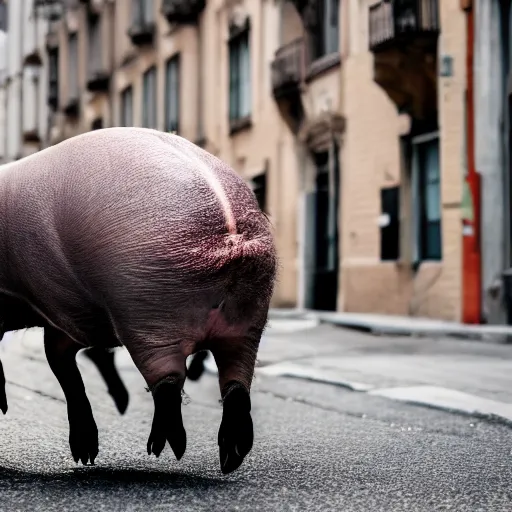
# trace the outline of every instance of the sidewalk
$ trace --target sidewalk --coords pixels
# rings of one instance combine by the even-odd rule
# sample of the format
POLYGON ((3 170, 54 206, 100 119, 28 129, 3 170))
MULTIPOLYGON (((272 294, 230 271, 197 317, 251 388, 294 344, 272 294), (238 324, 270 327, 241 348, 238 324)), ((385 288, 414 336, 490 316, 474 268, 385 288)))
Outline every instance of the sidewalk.
MULTIPOLYGON (((265 378, 283 377, 311 381, 344 388, 363 394, 373 395, 477 417, 494 418, 512 425, 512 345, 500 343, 476 343, 463 337, 445 337, 446 330, 437 329, 431 337, 426 329, 421 332, 422 336, 410 336, 382 334, 378 336, 359 330, 339 328, 336 322, 326 321, 311 313, 293 311, 285 313, 273 311, 261 342, 254 384, 255 389, 265 385, 265 378)), ((216 373, 216 367, 212 357, 204 363, 210 373, 216 373)), ((406 332, 411 333, 414 323, 406 332)))
POLYGON ((269 313, 269 319, 315 319, 320 322, 382 335, 400 335, 438 337, 453 337, 465 339, 472 339, 497 343, 512 343, 512 326, 506 325, 473 325, 423 318, 395 316, 387 315, 332 312, 322 312, 309 310, 287 309, 272 309, 269 313))

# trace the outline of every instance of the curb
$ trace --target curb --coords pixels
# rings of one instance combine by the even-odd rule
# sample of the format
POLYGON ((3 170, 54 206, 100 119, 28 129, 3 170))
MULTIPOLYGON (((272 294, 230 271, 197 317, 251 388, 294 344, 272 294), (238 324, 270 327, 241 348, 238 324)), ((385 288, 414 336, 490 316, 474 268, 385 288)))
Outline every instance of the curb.
POLYGON ((316 319, 320 323, 333 325, 378 335, 433 337, 440 338, 445 337, 467 340, 473 340, 501 344, 512 344, 512 326, 504 325, 466 325, 440 321, 426 319, 415 325, 411 325, 412 321, 391 316, 387 319, 377 320, 370 318, 374 315, 319 312, 307 310, 276 309, 269 311, 269 320, 316 319))

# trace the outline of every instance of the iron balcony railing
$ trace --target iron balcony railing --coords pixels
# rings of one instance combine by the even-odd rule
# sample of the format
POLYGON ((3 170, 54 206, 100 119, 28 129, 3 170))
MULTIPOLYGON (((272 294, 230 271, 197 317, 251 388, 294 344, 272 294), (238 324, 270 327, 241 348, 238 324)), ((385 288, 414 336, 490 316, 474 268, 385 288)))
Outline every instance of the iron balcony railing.
POLYGON ((439 0, 380 0, 382 1, 371 7, 369 13, 369 47, 372 51, 387 43, 403 36, 411 36, 431 33, 436 34, 440 31, 439 18, 439 0))
POLYGON ((304 39, 302 37, 292 41, 278 49, 275 54, 275 57, 271 65, 272 86, 275 97, 283 96, 288 90, 298 88, 303 81, 305 76, 306 59, 304 39))

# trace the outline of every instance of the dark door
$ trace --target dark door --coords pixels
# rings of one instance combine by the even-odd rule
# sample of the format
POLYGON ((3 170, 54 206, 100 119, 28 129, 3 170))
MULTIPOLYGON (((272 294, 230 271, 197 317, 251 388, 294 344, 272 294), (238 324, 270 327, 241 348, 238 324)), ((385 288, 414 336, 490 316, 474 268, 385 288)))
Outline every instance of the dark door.
POLYGON ((335 149, 333 157, 333 180, 330 180, 329 171, 329 153, 325 152, 315 155, 316 170, 315 213, 315 259, 313 293, 313 310, 336 311, 338 287, 338 225, 337 221, 338 213, 338 202, 339 176, 337 152, 335 149), (330 190, 330 181, 334 190, 330 190))

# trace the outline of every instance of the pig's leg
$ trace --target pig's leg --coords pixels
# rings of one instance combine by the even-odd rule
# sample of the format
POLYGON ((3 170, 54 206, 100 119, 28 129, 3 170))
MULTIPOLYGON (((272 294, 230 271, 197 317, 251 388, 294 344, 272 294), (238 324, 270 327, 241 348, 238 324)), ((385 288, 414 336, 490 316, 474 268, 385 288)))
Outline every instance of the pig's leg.
POLYGON ((111 395, 120 414, 124 414, 127 408, 129 400, 129 394, 121 378, 115 365, 115 354, 111 350, 99 347, 91 347, 84 350, 84 354, 95 364, 103 378, 107 386, 109 394, 111 395))
POLYGON ((196 353, 193 357, 189 367, 186 373, 187 378, 193 381, 198 381, 204 371, 204 361, 208 355, 208 351, 201 351, 196 353))
POLYGON ((1 409, 4 415, 5 415, 7 411, 8 407, 5 387, 6 383, 5 377, 2 364, 0 360, 0 411, 1 409))
POLYGON ((168 336, 166 332, 165 342, 148 335, 149 339, 139 336, 124 339, 124 343, 130 354, 136 366, 145 380, 152 394, 155 408, 151 432, 148 440, 147 447, 148 454, 154 453, 158 458, 168 441, 177 459, 180 460, 186 451, 186 432, 183 425, 181 409, 183 385, 185 381, 186 367, 186 355, 183 353, 179 342, 167 342, 168 336))
POLYGON ((66 399, 70 432, 69 437, 69 442, 72 455, 76 463, 79 459, 85 465, 89 461, 93 464, 98 452, 98 432, 89 401, 86 394, 84 384, 76 363, 76 354, 82 348, 64 334, 52 328, 46 328, 44 338, 45 352, 50 367, 60 384, 66 399))
POLYGON ((236 470, 242 463, 245 457, 252 449, 253 441, 253 425, 250 412, 251 408, 250 391, 256 359, 258 344, 252 340, 244 339, 227 339, 215 344, 212 353, 218 366, 220 390, 223 402, 223 416, 218 434, 219 454, 222 473, 227 474, 236 470))

